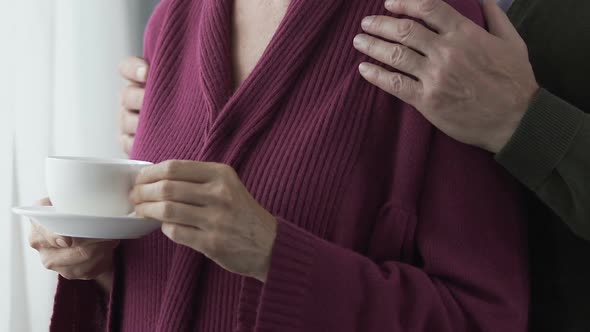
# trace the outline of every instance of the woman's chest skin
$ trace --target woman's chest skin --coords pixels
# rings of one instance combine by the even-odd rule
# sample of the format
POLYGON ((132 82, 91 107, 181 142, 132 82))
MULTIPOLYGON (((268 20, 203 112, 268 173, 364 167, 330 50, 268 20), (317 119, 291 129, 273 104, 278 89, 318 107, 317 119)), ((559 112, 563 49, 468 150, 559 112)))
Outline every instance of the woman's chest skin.
POLYGON ((291 0, 235 0, 234 4, 232 22, 232 51, 233 73, 233 86, 235 90, 245 81, 256 65, 267 47, 286 13, 291 0))

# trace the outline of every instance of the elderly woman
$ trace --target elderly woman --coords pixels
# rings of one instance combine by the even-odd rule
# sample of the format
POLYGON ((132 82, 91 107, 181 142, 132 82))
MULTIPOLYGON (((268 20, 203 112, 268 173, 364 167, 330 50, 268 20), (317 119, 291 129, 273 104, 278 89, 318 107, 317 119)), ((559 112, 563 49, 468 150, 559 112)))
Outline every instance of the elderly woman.
MULTIPOLYGON (((155 11, 146 33, 146 57, 150 65, 141 115, 131 157, 157 163, 141 172, 130 196, 139 215, 162 221, 162 230, 141 239, 120 242, 83 240, 58 237, 38 227, 31 240, 49 266, 61 274, 51 327, 56 331, 120 330, 125 331, 391 331, 407 332, 526 331, 528 307, 526 229, 514 185, 485 152, 456 142, 435 129, 413 108, 364 81, 358 71, 358 64, 369 59, 353 49, 351 41, 362 29, 380 29, 368 15, 388 13, 382 1, 306 0, 166 0, 155 11)), ((450 5, 479 24, 483 21, 477 0, 453 0, 450 5)), ((400 37, 417 31, 411 20, 390 17, 400 23, 400 37)), ((421 1, 388 1, 389 11, 399 6, 421 6, 421 1)), ((141 94, 142 87, 130 87, 128 95, 141 94)))

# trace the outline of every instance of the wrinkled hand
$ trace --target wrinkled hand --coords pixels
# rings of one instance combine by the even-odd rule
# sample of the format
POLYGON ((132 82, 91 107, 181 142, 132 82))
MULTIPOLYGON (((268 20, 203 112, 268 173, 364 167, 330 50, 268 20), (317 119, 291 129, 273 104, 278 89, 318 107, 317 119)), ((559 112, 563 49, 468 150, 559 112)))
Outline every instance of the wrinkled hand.
MULTIPOLYGON (((110 291, 112 280, 111 274, 113 267, 113 253, 119 242, 120 241, 104 240, 83 239, 60 236, 55 234, 36 223, 32 222, 31 232, 29 236, 29 243, 32 248, 38 251, 43 264, 47 269, 55 271, 63 277, 70 280, 96 280, 106 292, 110 291)), ((47 199, 40 201, 40 205, 48 206, 52 203, 47 199)))
POLYGON ((121 62, 119 70, 123 78, 129 82, 129 85, 124 88, 121 95, 120 126, 120 143, 125 153, 129 154, 132 148, 139 121, 139 115, 143 102, 145 90, 144 85, 147 79, 148 65, 143 59, 135 57, 128 57, 121 62))
POLYGON ((276 234, 277 223, 274 217, 255 201, 232 168, 221 164, 187 161, 168 161, 142 169, 137 179, 136 185, 130 195, 130 200, 136 205, 135 210, 137 215, 152 218, 162 222, 162 232, 173 241, 202 253, 224 268, 232 272, 265 281, 269 267, 272 248, 276 234))
POLYGON ((442 0, 393 0, 386 2, 386 8, 393 13, 412 17, 423 21, 430 29, 413 20, 382 16, 366 17, 362 22, 362 29, 367 33, 355 36, 354 47, 373 58, 398 70, 395 74, 373 64, 363 63, 358 68, 365 79, 416 108, 427 119, 446 134, 464 143, 481 147, 495 153, 499 152, 511 138, 539 87, 529 61, 527 47, 507 17, 494 0, 487 0, 483 6, 489 27, 489 33, 459 13, 442 0))

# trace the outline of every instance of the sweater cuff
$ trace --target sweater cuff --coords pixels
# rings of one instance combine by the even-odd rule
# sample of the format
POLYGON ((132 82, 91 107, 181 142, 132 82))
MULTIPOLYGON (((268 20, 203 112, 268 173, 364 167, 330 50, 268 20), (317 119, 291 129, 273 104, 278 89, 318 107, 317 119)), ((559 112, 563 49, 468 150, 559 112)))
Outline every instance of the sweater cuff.
POLYGON ((259 331, 301 331, 303 324, 303 311, 309 290, 310 271, 314 262, 314 256, 316 240, 313 235, 284 220, 279 219, 276 239, 274 245, 269 272, 262 291, 257 323, 259 331))
POLYGON ((53 315, 51 321, 50 331, 62 332, 69 331, 103 331, 105 328, 107 305, 108 300, 98 285, 93 281, 69 280, 59 276, 58 287, 56 293, 54 302, 53 315))
POLYGON ((552 172, 568 151, 573 140, 580 128, 584 114, 583 112, 544 89, 540 89, 529 107, 516 131, 508 143, 496 156, 496 161, 500 164, 530 189, 534 191, 539 187, 552 172))

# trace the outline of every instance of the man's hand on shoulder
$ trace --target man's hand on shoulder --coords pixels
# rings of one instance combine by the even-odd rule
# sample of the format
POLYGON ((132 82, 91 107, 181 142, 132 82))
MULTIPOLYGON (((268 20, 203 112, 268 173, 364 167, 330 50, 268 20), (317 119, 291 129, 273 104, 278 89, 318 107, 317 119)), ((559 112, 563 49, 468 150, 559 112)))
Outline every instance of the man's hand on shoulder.
POLYGON ((510 139, 539 88, 529 60, 526 45, 506 15, 493 0, 484 1, 484 11, 490 31, 485 30, 458 12, 442 0, 391 0, 386 2, 386 7, 392 14, 409 16, 425 23, 421 24, 414 20, 387 16, 367 16, 362 22, 362 28, 366 33, 355 36, 354 47, 378 61, 397 70, 393 73, 376 64, 362 63, 359 67, 361 75, 368 81, 413 106, 435 126, 448 135, 461 142, 483 148, 494 153, 499 152, 510 139))

